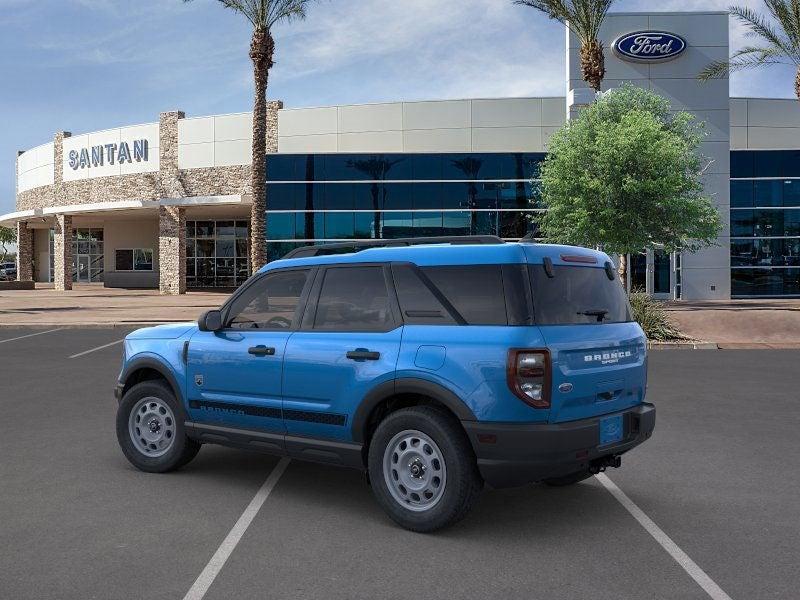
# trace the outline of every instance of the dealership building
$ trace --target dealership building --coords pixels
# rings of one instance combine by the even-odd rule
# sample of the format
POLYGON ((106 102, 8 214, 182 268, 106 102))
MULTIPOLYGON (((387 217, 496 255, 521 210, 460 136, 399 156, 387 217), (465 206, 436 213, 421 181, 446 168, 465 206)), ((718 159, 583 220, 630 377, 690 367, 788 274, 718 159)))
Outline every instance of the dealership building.
MULTIPOLYGON (((536 178, 551 134, 595 97, 580 77, 577 39, 567 31, 565 96, 404 102, 289 109, 277 101, 269 102, 267 144, 267 246, 270 261, 301 245, 377 238, 493 234, 512 241, 534 233, 529 215, 538 208, 536 178)), ((53 283, 56 289, 70 289, 74 281, 124 288, 157 288, 170 295, 194 288, 235 287, 249 277, 251 124, 251 113, 193 117, 175 111, 161 113, 157 122, 75 135, 65 132, 17 156, 16 212, 0 216, 0 224, 18 228, 18 279, 53 283)), ((710 162, 703 176, 705 191, 719 210, 724 225, 717 244, 693 254, 650 250, 631 257, 631 283, 658 297, 690 300, 800 296, 800 104, 795 100, 730 97, 727 78, 700 83, 695 76, 711 61, 729 57, 729 24, 726 12, 610 13, 600 35, 606 46, 606 90, 628 81, 666 96, 674 110, 690 111, 707 124, 701 152, 710 162)))

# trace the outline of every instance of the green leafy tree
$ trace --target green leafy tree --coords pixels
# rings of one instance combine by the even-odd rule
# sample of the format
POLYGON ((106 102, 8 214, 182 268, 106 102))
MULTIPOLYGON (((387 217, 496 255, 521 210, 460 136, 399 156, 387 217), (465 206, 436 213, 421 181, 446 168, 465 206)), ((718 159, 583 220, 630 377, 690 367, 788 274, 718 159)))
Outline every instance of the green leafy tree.
POLYGON ((0 226, 0 248, 2 251, 2 258, 0 258, 0 262, 5 262, 9 254, 8 249, 9 245, 16 243, 16 232, 14 229, 0 226))
POLYGON ((731 14, 744 24, 747 30, 746 36, 759 40, 757 44, 746 46, 738 50, 726 61, 716 61, 707 66, 698 76, 702 80, 727 76, 729 72, 775 64, 790 64, 796 68, 795 93, 800 100, 800 0, 764 0, 770 17, 766 17, 747 7, 734 6, 729 9, 731 14))
POLYGON ((544 238, 550 242, 603 248, 606 252, 620 254, 619 276, 625 284, 627 269, 626 255, 659 245, 667 251, 696 251, 702 247, 714 244, 721 227, 719 214, 708 198, 704 197, 701 177, 708 163, 697 152, 704 134, 702 125, 695 123, 693 116, 684 112, 670 113, 670 102, 654 93, 628 84, 602 95, 593 105, 583 110, 578 118, 564 125, 549 141, 549 151, 541 170, 541 200, 548 211, 534 216, 544 238))
POLYGON ((592 89, 599 92, 605 74, 603 44, 598 38, 601 26, 614 0, 514 0, 514 4, 532 7, 544 13, 549 17, 567 26, 570 30, 581 42, 580 55, 580 62, 582 77, 592 89))
POLYGON ((253 28, 249 55, 253 63, 255 91, 253 118, 252 164, 252 189, 251 226, 252 232, 251 253, 251 267, 254 272, 267 262, 266 244, 266 166, 265 161, 267 124, 266 111, 266 96, 269 72, 274 64, 275 43, 272 32, 274 26, 282 22, 305 18, 307 6, 314 0, 217 0, 226 8, 236 11, 247 19, 253 28))

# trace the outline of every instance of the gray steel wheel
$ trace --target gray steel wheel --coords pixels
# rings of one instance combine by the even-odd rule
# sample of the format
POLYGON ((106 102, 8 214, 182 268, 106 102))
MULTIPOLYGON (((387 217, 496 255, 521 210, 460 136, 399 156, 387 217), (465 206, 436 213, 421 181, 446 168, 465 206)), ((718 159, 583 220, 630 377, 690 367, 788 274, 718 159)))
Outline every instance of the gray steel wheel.
POLYGON ((406 509, 416 512, 423 512, 431 509, 441 500, 446 486, 447 474, 443 454, 437 444, 426 434, 417 430, 405 430, 396 434, 386 446, 383 458, 383 474, 388 489, 395 501, 406 509))
POLYGON ((145 397, 137 402, 129 416, 128 427, 130 438, 135 448, 144 455, 150 457, 160 457, 167 453, 174 443, 176 431, 175 417, 171 408, 167 403, 156 397, 145 397))

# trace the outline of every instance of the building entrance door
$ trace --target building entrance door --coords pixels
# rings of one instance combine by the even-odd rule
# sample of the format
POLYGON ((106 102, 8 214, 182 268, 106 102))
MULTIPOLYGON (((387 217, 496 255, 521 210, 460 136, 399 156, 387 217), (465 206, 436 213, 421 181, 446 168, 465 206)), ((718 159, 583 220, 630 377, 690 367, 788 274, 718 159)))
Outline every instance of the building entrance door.
POLYGON ((653 251, 652 277, 653 278, 652 293, 653 297, 657 298, 668 299, 672 298, 672 284, 671 280, 672 272, 672 262, 670 254, 661 249, 657 249, 653 251))
POLYGON ((90 282, 90 272, 89 268, 90 260, 88 255, 79 255, 77 258, 77 269, 76 278, 78 282, 90 282))
POLYGON ((645 292, 652 297, 657 299, 666 300, 680 297, 679 267, 675 259, 675 255, 660 249, 651 249, 638 253, 628 255, 628 281, 629 289, 633 292, 645 292))

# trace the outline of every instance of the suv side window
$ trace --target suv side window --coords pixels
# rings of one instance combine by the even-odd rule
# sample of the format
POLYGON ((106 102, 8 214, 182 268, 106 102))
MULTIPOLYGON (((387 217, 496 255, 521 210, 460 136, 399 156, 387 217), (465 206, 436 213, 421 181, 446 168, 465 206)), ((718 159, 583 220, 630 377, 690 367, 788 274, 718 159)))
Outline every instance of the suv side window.
POLYGON ((254 329, 277 330, 291 329, 297 322, 297 313, 303 291, 307 282, 310 270, 306 269, 271 273, 255 281, 232 302, 227 317, 227 327, 234 329, 254 329))
POLYGON ((455 308, 469 325, 508 325, 508 320, 501 269, 500 265, 471 265, 467 266, 450 266, 422 267, 422 271, 455 308))
POLYGON ((415 267, 404 264, 392 264, 392 273, 404 321, 406 324, 445 325, 454 325, 456 321, 451 313, 420 278, 415 267))
POLYGON ((393 320, 383 267, 378 266, 349 267, 330 267, 325 271, 313 324, 313 330, 342 331, 386 331, 391 328, 393 320))

